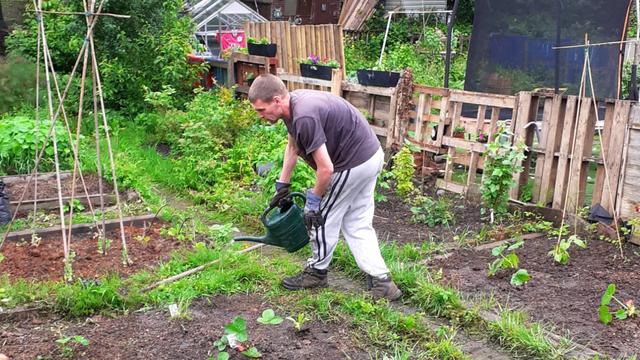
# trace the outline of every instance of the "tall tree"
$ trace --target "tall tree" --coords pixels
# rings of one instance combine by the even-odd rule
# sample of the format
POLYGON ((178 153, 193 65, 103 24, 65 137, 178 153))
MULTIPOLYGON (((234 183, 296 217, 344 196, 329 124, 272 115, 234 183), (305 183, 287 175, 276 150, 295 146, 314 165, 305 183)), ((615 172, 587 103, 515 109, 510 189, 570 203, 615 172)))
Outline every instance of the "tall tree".
POLYGON ((2 1, 0 1, 0 56, 4 56, 5 52, 4 37, 9 34, 7 33, 9 32, 8 27, 4 19, 2 11, 2 1))

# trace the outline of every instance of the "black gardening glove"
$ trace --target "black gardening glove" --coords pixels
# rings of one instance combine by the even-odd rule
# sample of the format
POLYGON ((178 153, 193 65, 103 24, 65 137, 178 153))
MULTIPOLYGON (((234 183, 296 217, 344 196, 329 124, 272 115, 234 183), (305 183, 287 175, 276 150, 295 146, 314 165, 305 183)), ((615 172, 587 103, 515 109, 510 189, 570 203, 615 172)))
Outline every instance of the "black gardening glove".
POLYGON ((283 212, 289 209, 292 204, 292 201, 290 195, 290 184, 278 181, 275 182, 276 193, 270 201, 269 203, 269 207, 279 207, 283 212))
POLYGON ((314 194, 312 190, 308 190, 307 193, 306 202, 304 210, 304 219, 305 225, 309 231, 313 228, 317 229, 324 225, 324 217, 321 215, 320 206, 322 198, 314 194))

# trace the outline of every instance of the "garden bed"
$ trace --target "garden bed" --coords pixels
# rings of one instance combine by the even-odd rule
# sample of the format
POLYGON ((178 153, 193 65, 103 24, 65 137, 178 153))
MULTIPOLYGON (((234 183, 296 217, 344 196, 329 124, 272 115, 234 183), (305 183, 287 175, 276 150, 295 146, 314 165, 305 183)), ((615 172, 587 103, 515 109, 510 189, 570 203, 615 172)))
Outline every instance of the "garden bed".
MULTIPOLYGON (((3 353, 13 359, 34 359, 39 355, 56 358, 62 357, 60 350, 54 341, 62 337, 56 330, 67 336, 80 335, 89 341, 89 346, 73 345, 75 358, 100 359, 205 359, 211 356, 216 359, 217 350, 212 344, 223 335, 223 327, 238 315, 246 321, 249 344, 262 353, 262 359, 311 359, 315 358, 332 359, 370 359, 369 355, 350 340, 349 329, 342 324, 307 321, 302 332, 297 332, 289 320, 277 325, 263 325, 256 322, 262 311, 270 307, 263 299, 255 295, 234 295, 195 300, 189 307, 191 320, 171 320, 168 311, 164 309, 145 312, 136 312, 126 316, 111 318, 98 315, 85 320, 70 322, 47 318, 34 317, 17 322, 0 325, 0 341, 3 353)), ((231 359, 247 359, 233 350, 227 350, 231 355, 231 359)), ((277 308, 275 313, 283 317, 296 314, 282 314, 277 308)))
MULTIPOLYGON (((36 199, 38 208, 44 210, 59 209, 58 188, 55 173, 46 173, 38 175, 38 190, 36 199)), ((9 197, 13 212, 18 204, 28 180, 29 176, 9 176, 2 178, 6 184, 5 192, 9 197)), ((89 200, 95 205, 99 205, 100 201, 99 194, 100 194, 99 179, 96 174, 84 174, 84 179, 89 196, 89 200)), ((67 204, 70 200, 73 186, 73 175, 67 171, 61 174, 61 180, 63 203, 67 204)), ((34 193, 34 180, 32 179, 24 196, 19 212, 21 216, 33 209, 34 193)), ((81 179, 78 177, 75 184, 74 198, 78 200, 83 206, 87 206, 88 202, 87 197, 81 179)), ((103 180, 103 187, 104 203, 106 207, 115 203, 115 199, 111 182, 103 180)))
MULTIPOLYGON (((150 268, 162 260, 168 258, 171 252, 184 246, 184 244, 174 239, 168 239, 160 235, 161 223, 156 220, 151 228, 147 227, 146 232, 142 227, 130 226, 125 226, 125 232, 129 257, 134 263, 129 266, 123 266, 122 261, 120 232, 119 227, 106 231, 106 237, 111 240, 111 246, 105 256, 98 253, 98 241, 92 232, 77 234, 74 230, 71 246, 76 255, 73 264, 74 276, 82 278, 96 278, 102 275, 113 273, 126 276, 142 269, 150 268)), ((9 275, 11 279, 21 278, 37 280, 60 280, 63 275, 63 262, 64 258, 60 231, 55 234, 42 235, 42 239, 38 245, 34 245, 27 241, 6 241, 1 249, 5 259, 0 263, 0 273, 9 275)))
POLYGON ((563 267, 546 254, 556 245, 556 239, 544 237, 525 241, 524 246, 516 250, 520 263, 520 268, 528 270, 532 280, 519 289, 510 284, 511 271, 503 270, 490 279, 487 275, 488 264, 495 259, 489 247, 482 250, 460 249, 455 251, 447 258, 434 261, 430 264, 434 269, 442 268, 445 281, 467 295, 492 294, 503 304, 507 304, 509 308, 525 310, 533 320, 551 324, 556 327, 554 332, 559 333, 568 330, 570 336, 577 342, 609 356, 627 356, 640 353, 640 319, 635 317, 624 320, 615 319, 607 326, 599 321, 598 310, 601 297, 608 285, 612 283, 618 287, 615 296, 622 301, 631 299, 637 302, 640 298, 640 250, 637 246, 628 244, 623 246, 625 258, 621 259, 618 247, 607 242, 596 240, 589 241, 587 249, 571 248, 569 264, 563 267))

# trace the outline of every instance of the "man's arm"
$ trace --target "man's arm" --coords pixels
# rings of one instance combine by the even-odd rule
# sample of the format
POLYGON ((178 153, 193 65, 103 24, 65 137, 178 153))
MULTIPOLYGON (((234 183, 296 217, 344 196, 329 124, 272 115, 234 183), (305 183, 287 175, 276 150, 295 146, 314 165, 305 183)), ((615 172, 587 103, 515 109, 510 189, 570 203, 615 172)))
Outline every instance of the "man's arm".
POLYGON ((313 158, 317 167, 316 172, 316 182, 312 192, 319 197, 322 197, 329 186, 334 169, 333 164, 327 151, 326 144, 324 144, 312 153, 313 158))
POLYGON ((283 163, 283 167, 280 175, 279 182, 285 183, 289 184, 292 174, 297 162, 297 147, 294 138, 288 133, 288 142, 285 150, 283 163))

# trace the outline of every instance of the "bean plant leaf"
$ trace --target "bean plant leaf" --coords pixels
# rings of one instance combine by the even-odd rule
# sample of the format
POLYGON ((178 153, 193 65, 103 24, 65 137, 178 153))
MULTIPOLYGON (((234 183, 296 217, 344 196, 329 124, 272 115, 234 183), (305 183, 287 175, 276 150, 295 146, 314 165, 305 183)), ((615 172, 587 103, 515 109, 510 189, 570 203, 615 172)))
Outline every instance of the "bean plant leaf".
POLYGON ((228 340, 226 336, 222 336, 222 338, 220 339, 215 341, 214 344, 218 349, 220 351, 224 350, 228 344, 228 340))
POLYGON ((628 315, 625 309, 623 308, 619 309, 614 313, 614 314, 617 319, 623 320, 627 318, 628 316, 628 315))
POLYGON ((529 275, 527 270, 525 269, 521 269, 519 270, 513 274, 511 280, 511 284, 514 286, 520 286, 524 284, 530 280, 530 275, 529 275))
POLYGON ((518 240, 518 241, 512 244, 508 247, 508 250, 514 250, 519 248, 523 246, 524 244, 524 240, 518 240))
POLYGON ((262 324, 269 325, 277 325, 283 322, 284 319, 280 317, 275 315, 275 312, 271 309, 267 309, 262 312, 262 316, 257 319, 258 322, 262 324))
POLYGON ((576 236, 575 238, 574 236, 573 242, 578 246, 584 249, 587 247, 586 243, 581 239, 576 236))
POLYGON ((508 245, 504 244, 506 245, 501 245, 493 248, 491 252, 493 256, 498 256, 506 249, 508 245))
POLYGON ((237 341, 241 342, 245 342, 248 338, 246 328, 246 321, 240 317, 236 316, 231 323, 224 326, 225 333, 230 334, 235 334, 237 341))
POLYGON ((502 266, 502 268, 508 269, 509 268, 517 269, 519 265, 519 260, 518 256, 514 253, 509 253, 508 255, 504 257, 504 262, 502 266))
POLYGON ((77 335, 73 337, 74 341, 79 344, 84 346, 88 346, 89 344, 89 340, 88 340, 84 337, 80 335, 77 335))
POLYGON ((601 306, 605 306, 609 305, 615 292, 615 284, 609 284, 606 290, 601 299, 601 306))
POLYGON ((217 360, 228 360, 230 357, 228 353, 226 352, 220 352, 219 354, 218 352, 217 360))
POLYGON ((262 354, 254 347, 252 347, 242 352, 241 354, 251 358, 258 358, 262 357, 262 354))
POLYGON ((613 317, 609 311, 608 307, 605 305, 600 305, 599 310, 599 317, 600 321, 606 325, 610 323, 612 321, 613 317))

